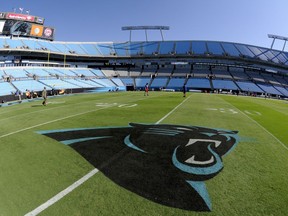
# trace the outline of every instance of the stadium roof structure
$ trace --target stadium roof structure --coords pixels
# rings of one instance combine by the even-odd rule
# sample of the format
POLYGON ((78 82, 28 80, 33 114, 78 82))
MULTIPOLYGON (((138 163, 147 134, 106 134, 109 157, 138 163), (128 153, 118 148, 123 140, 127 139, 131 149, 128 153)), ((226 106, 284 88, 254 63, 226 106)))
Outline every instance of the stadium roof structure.
POLYGON ((186 62, 190 64, 199 62, 213 64, 223 64, 259 68, 264 70, 268 69, 288 74, 288 52, 251 45, 230 42, 208 41, 141 41, 117 43, 111 42, 71 42, 49 41, 40 39, 21 37, 12 37, 2 36, 0 39, 0 56, 2 56, 2 64, 5 64, 5 61, 14 59, 16 55, 18 59, 29 61, 37 59, 48 63, 52 61, 64 61, 72 63, 86 62, 88 64, 111 64, 141 62, 146 63, 165 62, 166 65, 169 62, 186 62))
POLYGON ((132 31, 137 30, 144 30, 145 32, 146 37, 146 41, 148 41, 148 35, 147 30, 159 30, 161 34, 162 40, 163 42, 164 40, 164 39, 163 35, 162 30, 168 30, 171 28, 168 26, 127 26, 120 28, 124 31, 129 30, 130 32, 130 36, 129 40, 131 43, 132 37, 132 31))

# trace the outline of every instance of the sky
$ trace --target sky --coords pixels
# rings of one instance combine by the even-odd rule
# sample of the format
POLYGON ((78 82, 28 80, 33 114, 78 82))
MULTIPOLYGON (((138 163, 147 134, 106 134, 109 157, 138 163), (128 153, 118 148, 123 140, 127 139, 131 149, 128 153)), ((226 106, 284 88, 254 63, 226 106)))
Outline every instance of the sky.
MULTIPOLYGON (((254 45, 264 47, 270 47, 273 40, 266 35, 271 34, 288 37, 288 26, 286 26, 288 19, 288 0, 186 0, 79 0, 0 0, 0 12, 12 12, 15 7, 20 14, 19 7, 24 8, 23 13, 28 9, 31 15, 39 16, 45 18, 45 25, 56 28, 55 36, 55 40, 60 41, 95 42, 122 42, 129 41, 129 31, 122 31, 120 27, 127 26, 133 26, 154 25, 169 26, 171 30, 163 31, 164 40, 198 40, 221 41, 233 42, 254 45)), ((146 41, 145 31, 132 31, 132 41, 146 41)), ((160 31, 147 30, 149 41, 162 40, 160 31)), ((273 47, 282 50, 285 41, 276 40, 273 47)), ((284 48, 287 52, 288 48, 284 48)))

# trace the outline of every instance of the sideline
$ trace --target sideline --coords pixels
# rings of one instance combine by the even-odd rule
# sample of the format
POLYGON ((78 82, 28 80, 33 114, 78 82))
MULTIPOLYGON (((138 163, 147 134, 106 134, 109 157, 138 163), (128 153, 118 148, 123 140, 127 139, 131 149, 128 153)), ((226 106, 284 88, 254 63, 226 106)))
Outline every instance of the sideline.
MULTIPOLYGON (((38 207, 24 215, 25 216, 34 216, 39 214, 46 209, 52 205, 57 202, 65 196, 81 185, 97 173, 99 170, 95 168, 87 174, 62 191, 38 207)), ((167 114, 162 118, 158 121, 155 123, 157 124, 161 123, 164 120, 169 116, 184 103, 192 96, 190 96, 183 101, 167 114)), ((106 107, 104 108, 108 108, 110 107, 106 107)))

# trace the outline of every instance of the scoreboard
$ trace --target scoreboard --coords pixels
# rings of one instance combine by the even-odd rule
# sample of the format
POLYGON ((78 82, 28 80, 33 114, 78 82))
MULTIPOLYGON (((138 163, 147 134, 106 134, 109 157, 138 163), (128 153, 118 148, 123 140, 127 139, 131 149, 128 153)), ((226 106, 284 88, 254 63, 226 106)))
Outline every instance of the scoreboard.
POLYGON ((29 37, 33 37, 45 39, 49 40, 53 40, 54 38, 55 29, 51 27, 45 26, 44 25, 44 18, 36 16, 34 16, 23 14, 4 12, 0 12, 0 35, 22 36, 29 37))

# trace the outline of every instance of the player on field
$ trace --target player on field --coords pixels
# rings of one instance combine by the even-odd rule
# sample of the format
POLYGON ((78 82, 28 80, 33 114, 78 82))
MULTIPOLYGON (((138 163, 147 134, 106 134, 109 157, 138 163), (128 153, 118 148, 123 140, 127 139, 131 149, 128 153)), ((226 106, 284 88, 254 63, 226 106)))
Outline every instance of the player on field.
POLYGON ((144 91, 144 96, 148 96, 149 87, 147 82, 144 88, 145 92, 144 91))

